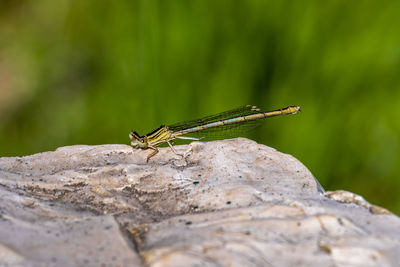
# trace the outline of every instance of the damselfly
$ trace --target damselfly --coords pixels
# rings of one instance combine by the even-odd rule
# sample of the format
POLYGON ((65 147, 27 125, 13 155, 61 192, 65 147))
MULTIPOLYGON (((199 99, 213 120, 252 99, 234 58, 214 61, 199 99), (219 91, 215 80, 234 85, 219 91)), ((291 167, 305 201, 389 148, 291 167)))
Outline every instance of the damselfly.
POLYGON ((195 120, 180 123, 168 126, 163 125, 144 136, 140 136, 136 131, 132 131, 129 135, 132 147, 143 149, 150 149, 154 150, 147 156, 147 161, 158 153, 158 146, 163 143, 167 143, 176 155, 184 156, 176 152, 171 143, 175 139, 200 140, 199 138, 189 137, 182 136, 188 134, 202 131, 223 130, 227 129, 270 117, 288 114, 294 114, 301 110, 299 106, 291 106, 281 109, 265 112, 254 106, 247 105, 245 106, 218 114, 195 120))

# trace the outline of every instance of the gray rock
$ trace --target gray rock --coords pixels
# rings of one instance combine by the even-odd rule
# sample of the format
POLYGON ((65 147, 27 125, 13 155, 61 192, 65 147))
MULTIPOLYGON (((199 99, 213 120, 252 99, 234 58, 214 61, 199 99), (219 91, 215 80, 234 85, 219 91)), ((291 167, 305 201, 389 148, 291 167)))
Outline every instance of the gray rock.
POLYGON ((307 168, 291 156, 243 138, 212 142, 196 142, 175 148, 186 155, 183 159, 167 148, 161 148, 159 153, 146 164, 147 151, 135 150, 125 145, 77 146, 63 147, 56 150, 25 157, 0 158, 0 266, 132 266, 222 266, 396 266, 400 261, 400 219, 386 210, 370 204, 361 197, 346 191, 325 192, 307 168))

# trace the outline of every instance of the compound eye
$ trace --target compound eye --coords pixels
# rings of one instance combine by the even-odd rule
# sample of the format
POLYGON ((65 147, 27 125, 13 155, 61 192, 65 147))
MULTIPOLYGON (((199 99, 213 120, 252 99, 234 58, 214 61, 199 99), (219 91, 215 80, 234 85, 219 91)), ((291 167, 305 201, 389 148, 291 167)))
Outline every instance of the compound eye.
POLYGON ((130 139, 133 140, 139 140, 140 138, 140 137, 136 131, 131 131, 129 135, 130 139))

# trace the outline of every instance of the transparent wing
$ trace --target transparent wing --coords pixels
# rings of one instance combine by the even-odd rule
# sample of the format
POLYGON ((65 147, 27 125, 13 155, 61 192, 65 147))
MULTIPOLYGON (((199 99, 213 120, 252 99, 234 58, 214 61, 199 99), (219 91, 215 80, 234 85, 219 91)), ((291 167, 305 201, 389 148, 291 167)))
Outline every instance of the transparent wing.
POLYGON ((240 136, 249 132, 250 132, 262 124, 264 120, 259 120, 255 121, 248 121, 235 124, 221 126, 216 128, 211 128, 192 133, 187 134, 187 136, 201 138, 204 137, 208 139, 231 138, 240 136))
MULTIPOLYGON (((168 128, 174 132, 183 130, 198 126, 200 126, 214 122, 230 119, 253 114, 262 113, 262 111, 254 106, 248 105, 242 107, 231 110, 214 115, 208 116, 203 118, 179 123, 168 126, 168 128)), ((202 130, 203 133, 210 131, 222 131, 226 128, 233 128, 240 127, 241 124, 251 124, 251 122, 242 122, 244 123, 238 123, 239 125, 228 125, 223 127, 219 127, 216 129, 202 130)))

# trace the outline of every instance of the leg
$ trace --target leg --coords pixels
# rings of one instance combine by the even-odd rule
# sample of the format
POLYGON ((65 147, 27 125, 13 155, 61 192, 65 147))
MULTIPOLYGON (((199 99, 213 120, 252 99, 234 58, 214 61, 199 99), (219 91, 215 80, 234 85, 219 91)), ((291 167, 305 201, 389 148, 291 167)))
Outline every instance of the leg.
POLYGON ((180 156, 183 157, 185 156, 182 154, 177 153, 176 150, 175 150, 170 142, 171 141, 167 141, 168 144, 172 150, 175 154, 180 156))
POLYGON ((148 155, 147 158, 146 162, 148 162, 150 158, 156 155, 159 151, 157 147, 150 147, 150 146, 148 147, 154 151, 148 155))

